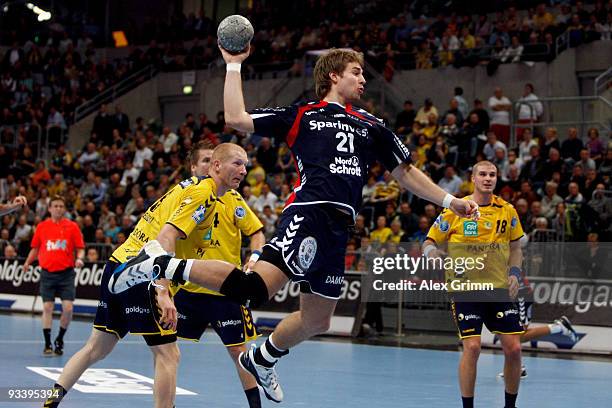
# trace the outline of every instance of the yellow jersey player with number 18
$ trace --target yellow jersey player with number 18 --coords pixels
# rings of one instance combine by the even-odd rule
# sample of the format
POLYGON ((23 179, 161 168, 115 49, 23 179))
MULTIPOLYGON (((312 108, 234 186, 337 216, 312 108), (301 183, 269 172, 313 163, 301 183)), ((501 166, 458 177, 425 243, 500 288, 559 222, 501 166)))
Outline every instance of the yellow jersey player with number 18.
MULTIPOLYGON (((247 371, 241 369, 238 363, 239 354, 246 351, 246 343, 258 336, 251 312, 248 308, 232 301, 219 293, 191 283, 187 282, 178 288, 173 286, 174 299, 178 314, 177 336, 197 342, 210 324, 222 341, 235 364, 250 408, 261 408, 261 401, 255 378, 247 371)), ((246 267, 252 266, 257 259, 265 242, 262 223, 248 206, 239 193, 232 189, 218 198, 211 225, 204 233, 198 235, 198 241, 194 243, 178 242, 175 256, 185 259, 218 259, 227 261, 239 267, 242 263, 241 254, 242 235, 248 236, 250 240, 251 257, 246 267)), ((194 146, 190 154, 191 173, 195 176, 203 176, 209 173, 213 151, 212 146, 205 142, 200 142, 194 146)))
POLYGON ((499 334, 505 357, 504 377, 505 383, 505 408, 514 408, 518 392, 521 370, 521 355, 520 336, 524 331, 519 318, 519 312, 515 299, 518 293, 521 270, 522 256, 519 240, 524 234, 516 211, 512 205, 493 194, 497 180, 497 168, 492 162, 482 161, 473 166, 474 194, 466 199, 474 200, 479 205, 479 214, 473 219, 462 219, 444 209, 431 228, 423 245, 423 253, 428 258, 443 258, 447 255, 437 247, 447 242, 449 258, 454 269, 446 271, 446 279, 452 301, 452 311, 463 345, 459 371, 459 380, 464 408, 473 408, 477 364, 481 345, 480 338, 483 322, 491 332, 499 334))
MULTIPOLYGON (((148 285, 141 285, 121 294, 111 294, 108 284, 113 274, 124 270, 132 279, 142 272, 131 262, 153 254, 166 254, 175 252, 178 242, 187 246, 196 246, 212 224, 218 197, 224 195, 229 189, 238 187, 246 174, 247 154, 241 147, 233 144, 222 144, 214 150, 212 160, 215 170, 210 172, 210 177, 192 177, 182 181, 157 200, 142 216, 124 244, 117 248, 106 264, 102 279, 100 299, 92 333, 86 345, 69 360, 54 387, 58 397, 47 400, 44 407, 55 408, 69 389, 73 386, 86 369, 109 354, 120 339, 129 333, 142 335, 153 353, 155 370, 154 393, 155 407, 173 407, 176 390, 176 373, 180 354, 176 342, 177 312, 168 291, 169 281, 164 279, 148 285)), ((193 260, 180 260, 185 264, 193 260)))

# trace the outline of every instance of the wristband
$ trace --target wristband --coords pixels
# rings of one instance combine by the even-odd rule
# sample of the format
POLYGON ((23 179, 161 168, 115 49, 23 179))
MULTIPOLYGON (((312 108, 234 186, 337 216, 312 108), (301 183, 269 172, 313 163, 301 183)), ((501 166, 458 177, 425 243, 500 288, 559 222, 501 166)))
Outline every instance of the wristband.
POLYGON ((520 268, 516 266, 511 266, 508 272, 508 276, 516 276, 517 279, 520 283, 521 277, 521 270, 520 268))
POLYGON ((442 205, 442 207, 447 208, 449 208, 452 201, 455 197, 452 195, 447 193, 443 200, 442 205))
POLYGON ((227 63, 226 67, 226 71, 228 72, 233 71, 237 72, 241 72, 241 63, 227 63))
POLYGON ((250 256, 249 261, 250 262, 257 262, 261 255, 261 251, 255 250, 254 250, 250 256))
POLYGON ((436 249, 436 246, 434 245, 429 245, 424 249, 423 254, 427 259, 429 257, 429 253, 435 249, 436 249))

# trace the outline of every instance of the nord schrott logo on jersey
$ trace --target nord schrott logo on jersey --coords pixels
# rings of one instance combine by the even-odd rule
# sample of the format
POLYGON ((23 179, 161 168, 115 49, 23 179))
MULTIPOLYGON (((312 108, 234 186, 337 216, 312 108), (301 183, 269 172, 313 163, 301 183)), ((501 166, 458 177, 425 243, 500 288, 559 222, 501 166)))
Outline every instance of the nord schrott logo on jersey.
POLYGON ((359 160, 357 156, 354 156, 345 158, 336 156, 334 159, 334 162, 329 165, 330 172, 334 174, 341 174, 352 175, 356 176, 361 177, 362 173, 361 169, 359 165, 359 160))

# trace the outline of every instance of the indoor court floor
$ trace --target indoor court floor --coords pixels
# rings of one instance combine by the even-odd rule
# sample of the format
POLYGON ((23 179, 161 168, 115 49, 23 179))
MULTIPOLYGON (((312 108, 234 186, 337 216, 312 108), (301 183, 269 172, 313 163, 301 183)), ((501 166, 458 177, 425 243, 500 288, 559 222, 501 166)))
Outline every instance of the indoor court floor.
MULTIPOLYGON (((461 406, 457 381, 458 352, 363 345, 342 341, 309 341, 292 350, 277 367, 286 400, 280 405, 265 400, 264 407, 371 407, 375 408, 410 407, 444 408, 461 406)), ((0 407, 41 407, 42 402, 10 402, 6 394, 8 389, 19 388, 37 389, 51 386, 65 363, 84 343, 91 330, 91 323, 73 321, 66 335, 65 355, 60 357, 44 357, 39 316, 0 314, 0 359, 2 366, 0 373, 0 407)), ((609 407, 611 398, 612 362, 524 357, 529 376, 522 381, 517 408, 609 407)), ((71 390, 60 406, 66 408, 116 408, 153 407, 151 391, 153 371, 151 354, 141 337, 127 336, 108 358, 100 362, 80 380, 75 389, 71 390)), ((215 407, 244 407, 246 402, 233 365, 216 335, 207 333, 201 343, 180 342, 182 356, 178 376, 176 408, 215 407)), ((479 364, 475 407, 503 407, 503 380, 497 377, 503 366, 503 355, 482 352, 479 364)), ((56 333, 58 321, 54 320, 53 337, 56 333)))

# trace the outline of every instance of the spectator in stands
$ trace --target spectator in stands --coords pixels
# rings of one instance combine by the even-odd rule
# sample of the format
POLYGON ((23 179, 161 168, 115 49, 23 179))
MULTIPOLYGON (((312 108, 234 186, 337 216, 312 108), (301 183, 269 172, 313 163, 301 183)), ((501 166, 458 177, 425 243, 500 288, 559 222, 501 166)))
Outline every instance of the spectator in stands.
POLYGON ((259 215, 260 219, 264 225, 264 234, 266 237, 266 239, 270 239, 275 232, 276 228, 276 223, 278 219, 278 215, 275 213, 269 205, 265 205, 262 211, 259 215))
POLYGON ((610 146, 606 151, 604 158, 601 163, 598 169, 598 171, 601 175, 603 177, 609 181, 612 175, 612 149, 610 146))
POLYGON ((536 13, 533 17, 533 28, 540 32, 544 31, 554 24, 555 20, 552 14, 546 10, 546 3, 542 2, 537 5, 536 9, 536 13))
POLYGON ((571 165, 572 164, 580 159, 580 152, 583 148, 583 143, 578 137, 578 130, 574 127, 569 127, 567 133, 567 138, 562 142, 561 147, 561 155, 564 160, 572 159, 571 165))
POLYGON ((253 207, 256 211, 261 212, 263 211, 264 207, 268 206, 272 209, 276 209, 278 200, 278 197, 271 191, 268 183, 264 183, 261 189, 261 193, 257 199, 254 207, 253 207))
POLYGON ((18 258, 18 254, 16 249, 13 245, 7 244, 9 245, 4 246, 3 253, 5 259, 10 260, 14 260, 18 258))
POLYGON ((507 150, 506 144, 499 140, 498 139, 496 134, 492 129, 487 132, 487 142, 483 149, 483 153, 486 159, 490 161, 495 160, 495 151, 498 149, 502 149, 504 152, 504 158, 505 158, 507 150))
POLYGON ((555 172, 560 174, 564 174, 566 166, 564 161, 562 160, 558 149, 552 147, 549 151, 548 158, 546 161, 544 173, 544 178, 547 180, 551 180, 555 172))
POLYGON ((375 244, 382 245, 386 243, 392 233, 391 229, 386 226, 386 217, 382 215, 377 217, 376 222, 376 228, 370 234, 371 243, 375 244))
POLYGON ((92 247, 89 247, 86 252, 86 256, 85 258, 87 263, 96 263, 100 260, 99 254, 96 248, 92 247))
POLYGON ((519 41, 518 36, 512 36, 510 45, 502 51, 502 54, 500 60, 503 63, 510 62, 514 63, 520 61, 522 57, 524 48, 519 41))
POLYGON ((599 138, 599 133, 598 129, 593 127, 594 128, 589 128, 587 135, 589 140, 587 141, 586 146, 588 150, 590 157, 595 161, 599 161, 602 159, 605 149, 604 143, 599 138))
POLYGON ((425 126, 429 123, 430 119, 430 114, 433 114, 437 121, 438 115, 438 111, 430 98, 427 98, 424 103, 424 106, 419 109, 417 113, 415 118, 415 122, 417 122, 425 126))
MULTIPOLYGON (((480 99, 476 98, 474 101, 474 106, 473 110, 469 113, 470 117, 474 112, 478 117, 478 121, 483 129, 489 129, 490 125, 490 120, 489 115, 487 111, 484 107, 483 103, 480 99)), ((469 115, 465 117, 469 119, 469 115)))
POLYGON ((80 164, 81 168, 91 165, 98 161, 100 157, 100 155, 96 149, 96 145, 93 143, 88 143, 86 149, 79 157, 77 161, 80 164))
POLYGON ((459 102, 456 98, 452 98, 449 103, 449 109, 444 113, 440 119, 440 124, 443 125, 448 124, 447 119, 449 114, 455 115, 455 122, 457 126, 462 126, 465 117, 464 117, 459 108, 459 102))
POLYGON ((588 148, 582 148, 584 149, 580 150, 579 155, 580 159, 577 164, 581 165, 583 169, 583 170, 596 169, 596 164, 595 162, 590 156, 588 148))
MULTIPOLYGON (((463 96, 464 92, 463 88, 461 87, 455 87, 454 90, 454 98, 458 103, 458 108, 461 113, 461 115, 463 119, 467 119, 468 115, 469 107, 467 102, 463 96)), ((467 48, 474 48, 472 47, 464 47, 467 48)), ((463 28, 467 30, 467 27, 463 28)), ((469 34, 469 30, 468 28, 468 32, 469 34)))
POLYGON ((559 151, 561 149, 557 130, 555 127, 550 127, 546 129, 544 136, 544 142, 541 148, 541 153, 542 157, 548 157, 548 153, 551 148, 554 148, 559 151))
POLYGON ((598 175, 596 169, 590 169, 585 172, 585 179, 582 191, 586 201, 590 200, 598 184, 603 183, 602 177, 598 175))
POLYGON ((568 187, 568 195, 565 199, 565 203, 568 204, 581 204, 584 202, 584 198, 582 194, 580 193, 579 186, 576 182, 571 182, 568 187))
POLYGON ((500 141, 507 145, 510 140, 510 111, 512 107, 510 100, 504 96, 501 87, 496 87, 494 91, 494 95, 489 98, 488 105, 490 112, 490 127, 495 133, 500 141))
POLYGON ((462 182, 461 178, 456 174, 455 168, 451 165, 447 165, 445 169, 444 176, 438 183, 439 186, 448 193, 456 196, 459 192, 459 188, 462 182))
POLYGON ((46 167, 46 164, 44 160, 39 160, 36 165, 36 171, 28 176, 31 178, 33 186, 36 187, 40 185, 46 185, 51 179, 51 175, 46 167))
POLYGON ((395 130, 396 134, 403 136, 407 135, 411 132, 413 124, 415 120, 416 116, 413 105, 411 100, 404 101, 403 110, 397 115, 395 125, 395 130))
POLYGON ((257 162, 261 165, 267 174, 272 174, 275 170, 277 159, 277 151, 273 147, 270 138, 266 137, 262 137, 261 141, 256 154, 257 158, 257 162))
POLYGON ((422 244, 427 237, 427 233, 431 224, 432 220, 425 216, 420 216, 418 223, 418 230, 411 235, 410 240, 412 242, 416 242, 422 244))
POLYGON ((557 194, 558 184, 551 181, 546 183, 545 188, 545 195, 541 201, 541 207, 542 215, 548 219, 552 219, 556 213, 556 209, 558 204, 563 202, 563 199, 557 194))
POLYGON ((517 102, 519 109, 517 123, 525 126, 517 128, 517 136, 519 140, 522 140, 522 136, 525 128, 534 123, 536 123, 543 113, 543 106, 534 92, 534 85, 528 82, 524 87, 523 95, 517 102))
POLYGON ((530 153, 531 159, 525 162, 521 174, 521 178, 527 180, 531 180, 538 189, 542 185, 545 180, 545 161, 540 155, 540 150, 539 146, 535 145, 530 148, 530 153))
POLYGON ((133 163, 134 168, 141 170, 144 166, 144 161, 151 161, 153 156, 153 151, 148 147, 146 139, 143 135, 137 138, 137 148, 134 156, 133 163))

